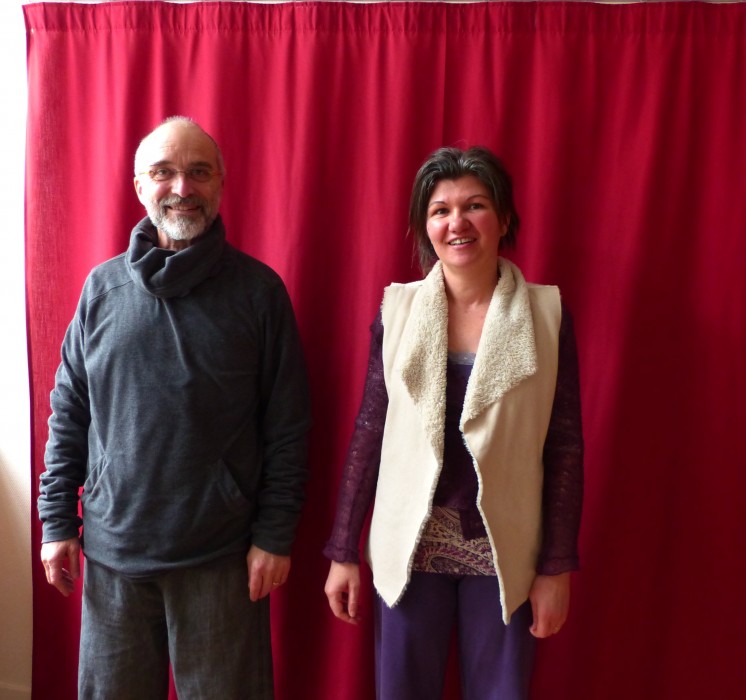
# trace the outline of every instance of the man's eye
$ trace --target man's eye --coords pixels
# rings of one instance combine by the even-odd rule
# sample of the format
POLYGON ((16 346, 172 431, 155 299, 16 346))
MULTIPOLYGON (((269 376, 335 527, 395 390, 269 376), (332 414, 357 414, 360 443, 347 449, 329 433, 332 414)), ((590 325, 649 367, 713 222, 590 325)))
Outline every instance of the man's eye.
POLYGON ((160 181, 167 180, 172 178, 174 174, 173 170, 169 168, 155 168, 150 171, 151 176, 155 181, 160 181))
POLYGON ((189 177, 195 180, 204 182, 210 179, 212 175, 212 171, 208 168, 196 167, 198 168, 193 168, 188 171, 189 177))

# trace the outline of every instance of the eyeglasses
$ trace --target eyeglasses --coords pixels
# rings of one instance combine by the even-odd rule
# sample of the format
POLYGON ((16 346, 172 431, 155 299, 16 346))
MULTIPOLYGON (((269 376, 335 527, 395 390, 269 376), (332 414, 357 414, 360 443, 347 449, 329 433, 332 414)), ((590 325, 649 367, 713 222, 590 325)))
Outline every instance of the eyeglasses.
POLYGON ((159 166, 138 174, 143 175, 147 174, 154 182, 167 182, 173 179, 179 174, 183 174, 186 178, 199 183, 205 183, 210 181, 218 173, 210 168, 202 167, 195 167, 182 170, 166 167, 159 166))

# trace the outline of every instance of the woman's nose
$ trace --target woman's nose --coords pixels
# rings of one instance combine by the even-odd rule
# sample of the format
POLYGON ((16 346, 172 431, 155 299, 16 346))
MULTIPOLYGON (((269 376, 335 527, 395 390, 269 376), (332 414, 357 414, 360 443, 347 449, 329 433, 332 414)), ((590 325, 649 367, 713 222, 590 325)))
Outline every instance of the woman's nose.
POLYGON ((458 231, 462 229, 465 225, 466 220, 465 220, 460 211, 456 210, 451 213, 449 224, 449 230, 454 231, 458 231))

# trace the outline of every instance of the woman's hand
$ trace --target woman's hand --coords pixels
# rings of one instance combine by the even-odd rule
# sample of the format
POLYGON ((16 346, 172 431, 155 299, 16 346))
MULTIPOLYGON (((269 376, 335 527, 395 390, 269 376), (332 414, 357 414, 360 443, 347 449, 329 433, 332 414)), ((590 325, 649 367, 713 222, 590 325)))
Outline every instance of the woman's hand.
POLYGON ((529 594, 533 615, 533 623, 530 629, 531 634, 538 638, 544 638, 558 633, 568 617, 570 597, 570 572, 557 575, 536 575, 529 594))
POLYGON ((348 563, 332 562, 324 590, 327 596, 331 610, 337 618, 352 624, 357 624, 359 620, 358 613, 360 586, 360 568, 358 564, 348 563))

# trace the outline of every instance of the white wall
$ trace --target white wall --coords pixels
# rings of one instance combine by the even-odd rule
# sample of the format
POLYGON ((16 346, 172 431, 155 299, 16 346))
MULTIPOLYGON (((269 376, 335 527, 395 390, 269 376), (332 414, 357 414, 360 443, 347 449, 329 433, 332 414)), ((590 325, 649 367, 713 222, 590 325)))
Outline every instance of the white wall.
POLYGON ((30 536, 30 424, 25 322, 23 194, 26 104, 26 81, 25 30, 20 0, 4 0, 0 5, 0 93, 4 97, 0 116, 0 210, 3 219, 0 233, 0 464, 0 700, 28 700, 31 696, 32 600, 30 536))

